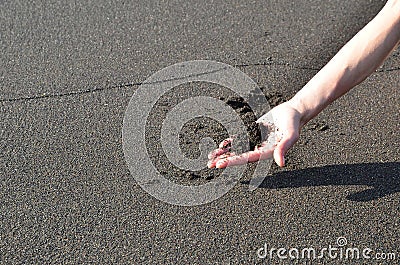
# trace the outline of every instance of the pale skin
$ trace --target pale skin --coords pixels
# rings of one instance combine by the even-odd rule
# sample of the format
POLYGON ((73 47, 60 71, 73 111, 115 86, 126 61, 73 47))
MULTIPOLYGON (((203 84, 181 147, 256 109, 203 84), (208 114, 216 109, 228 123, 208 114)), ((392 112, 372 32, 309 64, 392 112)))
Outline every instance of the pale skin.
POLYGON ((266 148, 261 147, 240 155, 229 153, 229 148, 219 149, 214 151, 215 156, 210 156, 208 167, 224 168, 228 166, 244 164, 274 157, 275 162, 282 168, 285 164, 284 156, 287 152, 298 140, 302 127, 335 100, 343 95, 364 80, 377 69, 390 54, 400 44, 400 0, 389 0, 378 14, 344 46, 340 50, 295 96, 288 101, 281 104, 272 109, 268 114, 272 114, 274 124, 279 129, 280 135, 275 146, 272 147, 262 143, 266 148))

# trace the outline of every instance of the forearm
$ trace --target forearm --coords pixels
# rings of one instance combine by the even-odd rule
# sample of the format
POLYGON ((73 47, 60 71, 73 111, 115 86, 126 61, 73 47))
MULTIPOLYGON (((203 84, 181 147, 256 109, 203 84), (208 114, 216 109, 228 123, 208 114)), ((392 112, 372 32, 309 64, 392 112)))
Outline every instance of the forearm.
POLYGON ((357 34, 318 72, 290 101, 302 115, 302 124, 306 123, 314 117, 333 101, 341 96, 361 82, 380 66, 385 59, 397 45, 400 40, 400 0, 393 0, 388 2, 375 18, 369 23, 357 34))

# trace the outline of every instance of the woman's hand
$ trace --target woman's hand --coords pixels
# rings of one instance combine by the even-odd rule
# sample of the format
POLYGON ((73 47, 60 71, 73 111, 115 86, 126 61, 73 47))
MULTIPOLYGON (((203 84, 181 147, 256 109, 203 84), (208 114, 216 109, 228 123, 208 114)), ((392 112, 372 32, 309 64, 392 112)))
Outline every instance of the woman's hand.
POLYGON ((276 143, 273 145, 267 140, 262 143, 260 147, 256 147, 254 151, 251 151, 238 155, 229 152, 232 139, 228 139, 223 141, 218 149, 214 150, 209 156, 208 168, 224 168, 228 166, 239 165, 245 164, 249 162, 255 162, 260 160, 269 159, 273 157, 276 163, 281 167, 285 166, 285 161, 284 157, 286 153, 295 143, 298 139, 303 125, 301 113, 295 108, 291 101, 288 101, 277 106, 260 118, 257 122, 267 127, 271 125, 267 123, 270 116, 272 116, 275 129, 275 133, 274 134, 276 143), (228 144, 227 141, 231 141, 228 144))

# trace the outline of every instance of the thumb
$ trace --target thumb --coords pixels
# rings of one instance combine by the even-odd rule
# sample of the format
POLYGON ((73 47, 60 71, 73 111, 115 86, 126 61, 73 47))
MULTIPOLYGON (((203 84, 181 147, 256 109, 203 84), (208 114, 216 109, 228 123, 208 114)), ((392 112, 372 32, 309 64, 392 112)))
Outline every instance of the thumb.
POLYGON ((274 154, 273 154, 275 162, 279 165, 277 166, 283 167, 285 164, 285 159, 284 157, 287 152, 294 144, 297 141, 298 137, 292 137, 288 138, 285 138, 280 141, 277 145, 274 151, 274 154))

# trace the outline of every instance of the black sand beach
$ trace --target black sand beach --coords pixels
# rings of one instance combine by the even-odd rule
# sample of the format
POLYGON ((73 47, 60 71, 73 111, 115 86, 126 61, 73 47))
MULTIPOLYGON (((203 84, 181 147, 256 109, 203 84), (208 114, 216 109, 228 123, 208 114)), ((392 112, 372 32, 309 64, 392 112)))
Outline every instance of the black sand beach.
MULTIPOLYGON (((176 1, 172 2, 138 1, 103 1, 68 4, 62 1, 31 2, 27 1, 1 1, 0 6, 0 43, 2 51, 0 69, 0 264, 269 264, 272 260, 259 258, 256 252, 266 244, 271 248, 322 248, 335 245, 340 237, 346 238, 348 247, 370 248, 376 253, 395 253, 397 259, 384 261, 396 265, 400 257, 400 168, 399 129, 400 49, 396 50, 379 69, 364 82, 335 102, 304 127, 300 140, 288 154, 286 167, 281 169, 273 165, 258 190, 248 191, 252 166, 234 188, 221 198, 205 205, 187 207, 170 205, 153 198, 139 186, 126 165, 122 145, 122 131, 124 115, 130 99, 148 77, 162 68, 180 62, 194 60, 215 60, 231 65, 244 72, 256 82, 272 107, 290 98, 356 33, 383 8, 384 1, 212 1, 176 1)), ((204 83, 192 83, 181 86, 159 100, 153 109, 146 133, 148 151, 154 165, 169 179, 185 185, 200 185, 217 178, 222 170, 206 169, 194 172, 182 170, 171 164, 162 152, 158 137, 163 118, 172 107, 186 98, 198 95, 211 96, 228 104, 240 115, 251 134, 251 146, 259 142, 259 130, 254 124, 255 118, 243 100, 223 88, 204 83)), ((185 124, 180 134, 180 147, 188 157, 195 158, 199 155, 198 144, 203 137, 213 137, 217 143, 228 136, 222 125, 208 119, 197 119, 185 124)), ((314 264, 362 264, 356 260, 345 261, 335 258, 314 264)), ((306 264, 304 260, 285 260, 286 264, 306 264)), ((375 259, 361 261, 368 265, 382 262, 375 259)))

